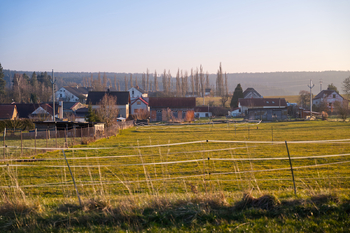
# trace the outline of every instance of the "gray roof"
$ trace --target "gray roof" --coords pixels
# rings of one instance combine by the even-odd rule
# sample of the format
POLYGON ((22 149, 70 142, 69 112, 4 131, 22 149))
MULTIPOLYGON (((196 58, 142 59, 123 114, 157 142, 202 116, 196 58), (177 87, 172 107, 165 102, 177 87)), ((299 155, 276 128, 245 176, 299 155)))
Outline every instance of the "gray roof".
POLYGON ((130 99, 129 92, 127 91, 106 91, 108 92, 102 91, 92 91, 88 93, 87 104, 98 105, 98 104, 106 94, 110 96, 117 97, 117 100, 116 105, 126 105, 130 103, 130 99))
POLYGON ((78 97, 85 94, 86 96, 88 93, 88 89, 84 87, 78 87, 64 86, 65 89, 74 95, 78 97))

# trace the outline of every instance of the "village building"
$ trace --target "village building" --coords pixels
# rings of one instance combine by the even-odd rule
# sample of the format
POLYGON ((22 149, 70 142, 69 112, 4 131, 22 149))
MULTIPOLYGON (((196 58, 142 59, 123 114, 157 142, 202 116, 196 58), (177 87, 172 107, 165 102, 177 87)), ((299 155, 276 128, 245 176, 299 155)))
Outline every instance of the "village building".
POLYGON ((72 102, 85 102, 87 98, 89 90, 91 90, 91 88, 81 87, 77 86, 75 87, 67 86, 63 86, 65 87, 61 87, 55 94, 55 97, 57 101, 72 102))
POLYGON ((243 93, 243 97, 244 99, 251 98, 263 98, 263 96, 262 96, 253 88, 247 88, 243 93))
POLYGON ((196 105, 196 98, 192 97, 150 97, 149 100, 150 112, 151 110, 150 117, 150 121, 164 121, 175 120, 179 121, 188 120, 194 120, 194 109, 196 105))
POLYGON ((241 112, 246 118, 256 120, 265 120, 269 121, 276 120, 283 120, 288 119, 288 112, 286 100, 283 98, 251 98, 247 99, 241 98, 238 101, 238 107, 240 108, 241 112))
POLYGON ((333 90, 327 89, 328 90, 323 90, 318 94, 314 97, 312 101, 313 105, 319 106, 323 103, 328 107, 329 111, 333 111, 336 102, 338 102, 342 105, 344 101, 347 102, 340 94, 333 90))
POLYGON ((196 106, 194 112, 195 110, 195 117, 198 118, 208 117, 212 117, 212 111, 213 107, 205 106, 196 106))
POLYGON ((130 101, 130 96, 128 91, 111 91, 107 90, 109 91, 91 91, 88 93, 87 104, 91 104, 93 109, 97 109, 99 108, 99 104, 105 95, 110 96, 116 97, 116 100, 115 105, 118 108, 119 112, 117 117, 121 117, 128 118, 130 113, 129 107, 130 101))
POLYGON ((129 92, 131 101, 138 98, 147 98, 148 96, 148 94, 142 89, 138 86, 134 87, 132 87, 128 90, 129 92))
POLYGON ((14 120, 18 118, 18 113, 16 105, 8 104, 4 104, 0 105, 1 110, 0 113, 0 120, 14 120))
POLYGON ((130 107, 130 111, 132 115, 141 114, 148 112, 150 112, 150 109, 149 104, 146 100, 141 97, 131 100, 130 107))

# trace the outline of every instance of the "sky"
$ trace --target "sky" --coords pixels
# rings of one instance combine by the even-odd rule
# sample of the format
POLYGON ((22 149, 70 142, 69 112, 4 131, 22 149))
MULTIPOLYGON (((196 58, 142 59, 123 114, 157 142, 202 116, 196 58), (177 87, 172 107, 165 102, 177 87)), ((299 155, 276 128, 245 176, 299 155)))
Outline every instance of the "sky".
POLYGON ((230 73, 253 72, 347 70, 350 70, 350 0, 296 0, 290 1, 278 0, 210 1, 172 0, 162 1, 150 0, 130 1, 124 0, 74 1, 62 0, 58 1, 36 0, 0 0, 0 63, 4 69, 31 71, 84 72, 116 72, 141 73, 146 71, 162 73, 165 69, 175 75, 178 69, 188 72, 202 65, 205 72, 216 73, 221 62, 224 71, 230 73))

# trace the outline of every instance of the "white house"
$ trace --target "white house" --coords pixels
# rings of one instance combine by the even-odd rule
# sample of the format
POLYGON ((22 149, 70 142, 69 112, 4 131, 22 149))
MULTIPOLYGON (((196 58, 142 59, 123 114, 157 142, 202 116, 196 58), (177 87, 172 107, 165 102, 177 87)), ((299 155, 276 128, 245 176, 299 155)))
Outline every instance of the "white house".
POLYGON ((132 87, 128 90, 130 94, 130 99, 132 100, 137 99, 141 97, 147 98, 148 96, 148 94, 142 89, 137 86, 136 87, 132 87))
POLYGON ((87 99, 88 93, 88 88, 75 86, 77 87, 63 86, 65 87, 61 87, 55 94, 55 97, 57 101, 73 102, 77 102, 83 100, 83 102, 87 99))
POLYGON ((212 117, 212 107, 204 106, 197 106, 197 108, 196 106, 194 110, 195 112, 195 117, 200 118, 208 117, 212 117))
POLYGON ((344 99, 340 94, 333 90, 327 89, 328 90, 323 90, 313 98, 313 105, 319 106, 321 103, 325 103, 328 107, 330 111, 331 110, 334 108, 334 103, 336 102, 340 102, 340 104, 343 104, 344 99))
POLYGON ((132 100, 130 106, 131 114, 137 114, 143 112, 150 112, 150 110, 149 103, 144 99, 140 97, 136 99, 134 99, 132 100))

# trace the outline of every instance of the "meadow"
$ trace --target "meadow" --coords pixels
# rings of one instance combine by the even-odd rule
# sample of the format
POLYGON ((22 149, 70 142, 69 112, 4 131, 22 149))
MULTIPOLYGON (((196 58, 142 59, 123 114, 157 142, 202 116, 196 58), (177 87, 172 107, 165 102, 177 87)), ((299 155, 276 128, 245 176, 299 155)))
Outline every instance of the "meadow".
POLYGON ((87 145, 79 145, 64 151, 58 150, 37 155, 35 160, 24 162, 18 159, 18 150, 9 150, 1 164, 0 229, 15 231, 51 231, 55 232, 76 231, 185 231, 251 231, 255 230, 272 232, 287 231, 342 231, 349 228, 350 221, 346 218, 350 211, 349 199, 350 177, 349 163, 350 151, 350 126, 349 122, 300 121, 298 122, 248 123, 163 125, 157 124, 121 130, 118 135, 96 141, 87 145), (294 188, 288 155, 290 153, 295 183, 294 188), (72 176, 66 163, 71 167, 72 176), (76 190, 72 177, 76 183, 76 190))

